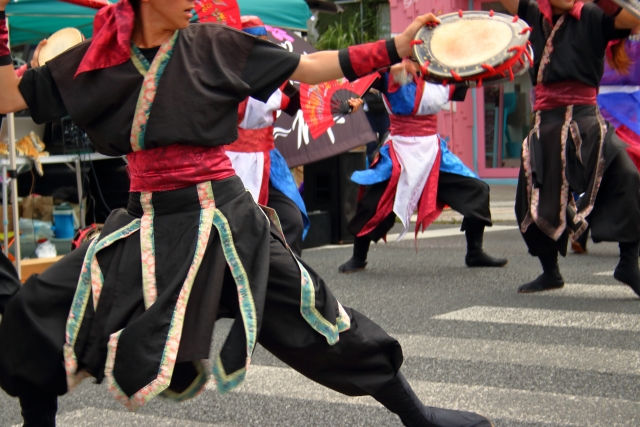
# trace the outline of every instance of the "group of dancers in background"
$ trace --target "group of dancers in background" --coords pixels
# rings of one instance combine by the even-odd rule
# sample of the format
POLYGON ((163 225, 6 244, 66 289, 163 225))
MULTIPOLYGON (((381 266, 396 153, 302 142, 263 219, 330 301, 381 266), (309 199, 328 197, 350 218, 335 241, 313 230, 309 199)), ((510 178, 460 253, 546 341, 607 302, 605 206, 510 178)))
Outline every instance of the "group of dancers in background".
MULTIPOLYGON (((21 286, 11 262, 0 256, 0 385, 9 395, 19 397, 25 427, 54 426, 58 398, 87 377, 107 382, 110 393, 132 411, 159 395, 181 401, 198 395, 211 375, 222 394, 240 385, 246 376, 256 342, 309 379, 349 396, 371 395, 410 427, 491 427, 489 419, 476 413, 429 407, 420 401, 400 371, 403 360, 401 345, 367 317, 339 302, 319 275, 298 256, 307 223, 302 202, 284 161, 275 148, 271 129, 277 110, 292 111, 300 104, 287 82, 293 80, 314 84, 343 77, 353 80, 384 68, 380 88, 391 116, 391 134, 370 169, 353 177, 363 188, 350 229, 356 237, 353 257, 339 268, 346 274, 365 268, 369 243, 385 236, 399 216, 406 234, 414 210, 419 214, 415 233, 432 223, 446 204, 463 214, 467 245, 466 264, 471 267, 503 267, 508 260, 493 258, 483 251, 484 228, 491 225, 488 187, 455 157, 437 134, 436 114, 448 101, 464 99, 466 87, 430 85, 410 61, 412 40, 421 26, 438 21, 432 14, 421 16, 394 39, 300 56, 261 39, 267 34, 258 18, 244 18, 244 32, 209 24, 189 25, 193 0, 123 0, 98 12, 93 38, 18 78, 11 65, 4 9, 9 0, 0 0, 0 113, 29 109, 36 123, 51 121, 68 115, 86 130, 98 153, 127 156, 131 181, 129 206, 111 213, 100 236, 72 252, 39 276, 32 276, 21 286), (235 319, 220 354, 206 367, 214 324, 221 317, 235 319)), ((640 294, 638 247, 640 243, 640 176, 610 126, 600 117, 595 100, 609 41, 626 37, 640 22, 624 11, 591 4, 562 0, 501 0, 508 11, 532 25, 536 121, 524 145, 516 206, 518 223, 530 253, 540 259, 544 274, 519 288, 522 293, 556 289, 564 284, 557 265, 557 253, 565 255, 569 237, 577 238, 590 226, 594 241, 619 241, 621 258, 614 276, 640 294), (576 203, 570 192, 581 195, 576 203)), ((355 99, 350 105, 356 110, 363 104, 355 99)))

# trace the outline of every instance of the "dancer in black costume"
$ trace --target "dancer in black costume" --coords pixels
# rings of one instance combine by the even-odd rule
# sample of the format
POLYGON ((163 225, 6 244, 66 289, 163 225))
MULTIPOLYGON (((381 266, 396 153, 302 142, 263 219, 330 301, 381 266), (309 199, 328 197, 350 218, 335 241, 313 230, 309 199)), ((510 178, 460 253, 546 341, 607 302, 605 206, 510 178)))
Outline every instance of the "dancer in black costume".
POLYGON ((370 395, 398 415, 406 426, 490 426, 488 419, 472 413, 431 408, 422 405, 399 372, 402 361, 400 344, 359 312, 341 305, 318 275, 290 252, 272 210, 260 209, 235 175, 223 146, 236 140, 238 104, 249 95, 264 101, 288 78, 312 84, 345 76, 352 79, 399 61, 401 56, 410 54, 410 40, 421 25, 436 18, 431 15, 419 17, 403 34, 392 40, 300 57, 250 35, 216 24, 189 25, 193 0, 123 0, 98 12, 93 38, 60 55, 41 68, 28 70, 20 82, 12 69, 6 43, 5 0, 0 0, 0 113, 30 108, 35 122, 44 122, 68 115, 87 132, 99 153, 128 156, 131 185, 129 208, 112 212, 100 236, 68 255, 41 275, 30 277, 21 289, 5 259, 0 292, 0 385, 9 394, 20 398, 26 426, 54 426, 58 395, 64 394, 88 376, 107 383, 111 394, 133 411, 159 394, 179 401, 191 398, 203 389, 209 375, 201 360, 208 358, 214 322, 220 315, 236 319, 221 352, 211 365, 218 391, 227 392, 244 381, 256 341, 309 379, 348 395, 370 395))
POLYGON ((605 14, 596 4, 562 0, 500 0, 510 13, 516 14, 532 26, 531 38, 536 66, 530 71, 535 87, 535 125, 523 145, 522 164, 518 184, 515 210, 522 234, 531 254, 539 258, 544 272, 536 279, 519 287, 521 293, 537 292, 564 287, 564 281, 557 264, 558 252, 565 257, 569 236, 578 239, 590 225, 593 241, 619 241, 620 259, 613 277, 629 286, 640 296, 640 270, 638 266, 638 251, 640 244, 640 175, 625 151, 625 144, 615 135, 614 130, 601 116, 596 103, 597 90, 603 73, 606 47, 610 41, 628 36, 630 28, 640 25, 639 21, 624 11, 615 17, 605 14), (571 191, 582 196, 575 203, 571 191))

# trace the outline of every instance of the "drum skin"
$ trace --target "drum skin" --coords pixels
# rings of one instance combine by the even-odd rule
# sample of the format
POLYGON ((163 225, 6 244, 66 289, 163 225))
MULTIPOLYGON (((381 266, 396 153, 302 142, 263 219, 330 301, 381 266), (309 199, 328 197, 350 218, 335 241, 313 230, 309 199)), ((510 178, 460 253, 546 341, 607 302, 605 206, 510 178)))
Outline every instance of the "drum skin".
POLYGON ((69 49, 84 41, 84 36, 78 29, 69 27, 62 29, 56 32, 49 37, 46 44, 41 49, 38 60, 39 65, 42 66, 55 57, 69 49))

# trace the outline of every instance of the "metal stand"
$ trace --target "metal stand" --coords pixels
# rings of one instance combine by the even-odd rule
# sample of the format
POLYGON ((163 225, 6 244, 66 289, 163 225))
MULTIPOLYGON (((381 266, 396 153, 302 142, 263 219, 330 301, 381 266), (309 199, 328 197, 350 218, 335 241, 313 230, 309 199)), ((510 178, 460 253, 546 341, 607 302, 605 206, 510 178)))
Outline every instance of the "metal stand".
MULTIPOLYGON (((14 240, 15 266, 20 280, 21 278, 21 259, 20 254, 21 246, 20 244, 19 215, 17 177, 17 163, 15 147, 15 129, 14 114, 10 112, 7 116, 9 139, 9 169, 7 174, 11 187, 11 197, 14 232, 14 240)), ((5 198, 2 203, 6 203, 5 198)), ((5 234, 5 240, 7 235, 5 234)))

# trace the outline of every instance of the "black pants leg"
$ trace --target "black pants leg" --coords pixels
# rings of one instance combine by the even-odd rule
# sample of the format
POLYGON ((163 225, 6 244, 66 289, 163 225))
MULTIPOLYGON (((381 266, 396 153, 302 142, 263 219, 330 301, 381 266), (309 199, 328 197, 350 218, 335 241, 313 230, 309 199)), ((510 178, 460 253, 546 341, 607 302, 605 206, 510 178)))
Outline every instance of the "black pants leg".
POLYGON ((267 206, 275 210, 279 218, 286 241, 290 247, 297 256, 301 256, 304 227, 301 211, 295 203, 289 198, 270 184, 269 185, 269 199, 267 206))
POLYGON ((460 213, 464 216, 463 231, 468 222, 483 226, 491 226, 490 197, 489 186, 481 180, 445 172, 440 172, 438 184, 438 199, 449 206, 454 210, 460 213))
MULTIPOLYGON (((294 369, 312 380, 341 393, 352 396, 373 394, 395 377, 403 359, 401 347, 398 342, 372 321, 355 310, 345 307, 351 321, 351 329, 340 334, 340 341, 332 346, 328 344, 326 338, 314 330, 300 314, 300 271, 292 256, 277 239, 272 238, 270 246, 271 250, 271 259, 264 317, 258 341, 265 348, 294 369)), ((310 267, 305 265, 315 284, 316 308, 328 318, 335 319, 337 307, 335 298, 325 283, 310 267)))
MULTIPOLYGON (((595 242, 610 241, 629 243, 640 240, 640 174, 624 149, 617 149, 617 155, 613 156, 604 173, 596 199, 593 210, 588 218, 591 229, 592 240, 595 242)), ((617 148, 615 143, 611 142, 605 151, 605 155, 617 148)))
MULTIPOLYGON (((556 242, 547 235, 533 222, 522 235, 531 255, 539 257, 542 256, 554 256, 558 253, 566 257, 568 240, 569 235, 567 229, 556 242)), ((517 186, 515 206, 515 211, 518 225, 522 224, 529 209, 528 195, 527 190, 527 183, 524 169, 521 165, 517 186)))

